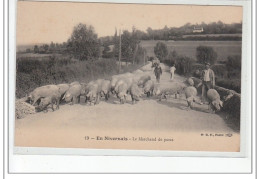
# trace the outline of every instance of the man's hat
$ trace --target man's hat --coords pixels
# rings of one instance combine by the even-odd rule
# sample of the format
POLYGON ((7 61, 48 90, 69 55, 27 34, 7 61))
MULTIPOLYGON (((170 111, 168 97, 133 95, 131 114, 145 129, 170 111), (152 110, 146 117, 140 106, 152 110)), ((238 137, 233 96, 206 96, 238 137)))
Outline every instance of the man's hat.
POLYGON ((206 62, 205 65, 209 65, 210 67, 210 63, 206 62))

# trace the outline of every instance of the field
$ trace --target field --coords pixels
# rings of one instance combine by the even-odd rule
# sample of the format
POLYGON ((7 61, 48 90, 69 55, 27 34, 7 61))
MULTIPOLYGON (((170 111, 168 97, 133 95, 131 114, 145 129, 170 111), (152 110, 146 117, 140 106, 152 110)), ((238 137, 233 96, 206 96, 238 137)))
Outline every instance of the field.
POLYGON ((54 55, 57 56, 61 56, 61 54, 56 54, 58 53, 52 54, 40 54, 36 53, 38 54, 32 53, 17 53, 17 58, 38 58, 39 60, 46 59, 45 57, 50 57, 54 55))
POLYGON ((211 37, 222 37, 220 36, 225 37, 242 37, 242 34, 199 34, 193 35, 195 34, 191 35, 185 35, 181 36, 184 38, 189 37, 208 37, 206 36, 211 37))
MULTIPOLYGON (((213 49, 217 52, 218 56, 218 61, 222 61, 227 59, 228 56, 237 55, 241 55, 242 43, 241 41, 164 41, 164 42, 167 46, 169 51, 175 50, 179 56, 180 55, 181 55, 190 57, 194 59, 196 59, 196 48, 201 45, 213 47, 213 49)), ((147 50, 147 55, 150 56, 154 56, 154 48, 156 44, 158 41, 148 40, 150 41, 141 41, 141 45, 147 50)))

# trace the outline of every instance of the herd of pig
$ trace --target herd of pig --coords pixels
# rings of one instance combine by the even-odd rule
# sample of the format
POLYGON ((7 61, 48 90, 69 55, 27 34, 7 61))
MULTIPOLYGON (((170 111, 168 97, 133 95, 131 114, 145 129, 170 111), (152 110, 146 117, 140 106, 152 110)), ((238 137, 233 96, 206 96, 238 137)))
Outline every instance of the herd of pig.
MULTIPOLYGON (((86 83, 81 83, 77 81, 68 84, 48 85, 37 88, 30 93, 27 98, 27 101, 34 106, 36 106, 37 111, 48 111, 47 109, 50 105, 53 111, 54 111, 53 105, 56 104, 56 109, 59 109, 59 105, 61 101, 65 101, 67 103, 74 104, 80 102, 80 97, 85 97, 85 103, 92 105, 92 104, 96 105, 100 102, 101 98, 105 98, 105 100, 108 100, 111 94, 116 96, 119 100, 121 104, 124 104, 128 95, 130 95, 132 100, 132 104, 135 104, 140 98, 143 94, 149 97, 154 95, 159 97, 159 101, 166 97, 170 95, 174 95, 177 99, 179 94, 184 93, 186 97, 188 108, 192 108, 195 102, 202 104, 198 99, 197 93, 197 89, 192 85, 192 79, 188 79, 188 83, 175 83, 169 87, 162 87, 164 86, 154 82, 149 74, 144 72, 140 70, 137 70, 132 73, 126 73, 112 76, 110 80, 100 79, 86 83)), ((210 101, 209 105, 213 111, 220 110, 220 107, 222 107, 222 102, 217 91, 213 89, 208 91, 208 98, 210 101)))

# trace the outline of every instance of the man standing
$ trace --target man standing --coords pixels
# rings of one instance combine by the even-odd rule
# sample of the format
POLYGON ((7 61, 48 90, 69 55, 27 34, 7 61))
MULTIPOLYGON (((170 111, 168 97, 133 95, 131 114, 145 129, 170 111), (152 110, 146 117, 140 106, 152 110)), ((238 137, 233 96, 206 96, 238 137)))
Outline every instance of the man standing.
POLYGON ((201 86, 202 84, 202 100, 206 100, 206 95, 208 90, 214 88, 215 86, 215 75, 213 70, 211 68, 210 70, 210 65, 211 64, 207 63, 205 65, 205 70, 203 70, 202 75, 202 83, 198 84, 197 87, 201 86))
POLYGON ((157 82, 160 83, 160 77, 162 73, 162 68, 161 70, 160 64, 157 64, 155 67, 154 71, 156 78, 157 82))
POLYGON ((170 68, 171 78, 169 79, 173 80, 174 77, 174 73, 176 69, 175 66, 175 64, 172 64, 174 65, 170 68))

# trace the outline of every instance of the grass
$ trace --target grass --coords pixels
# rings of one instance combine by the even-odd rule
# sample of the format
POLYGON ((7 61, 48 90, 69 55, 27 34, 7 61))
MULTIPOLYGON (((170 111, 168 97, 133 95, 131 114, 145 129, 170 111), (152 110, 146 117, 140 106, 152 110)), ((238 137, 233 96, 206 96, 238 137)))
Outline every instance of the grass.
MULTIPOLYGON (((241 55, 242 46, 242 42, 240 41, 163 41, 167 46, 169 51, 175 50, 176 51, 178 55, 186 56, 191 58, 196 59, 196 48, 201 45, 213 47, 213 49, 217 52, 218 56, 218 61, 226 61, 228 56, 239 55, 241 55)), ((156 44, 159 41, 155 40, 150 40, 146 41, 141 41, 141 45, 146 49, 148 57, 149 56, 155 56, 154 53, 154 48, 156 44)))
POLYGON ((16 57, 19 58, 37 58, 38 60, 49 59, 46 57, 57 56, 61 56, 61 54, 42 54, 28 53, 17 53, 16 57))

